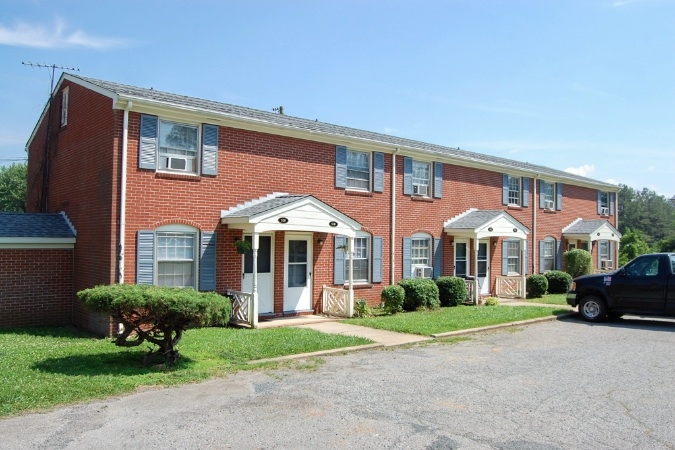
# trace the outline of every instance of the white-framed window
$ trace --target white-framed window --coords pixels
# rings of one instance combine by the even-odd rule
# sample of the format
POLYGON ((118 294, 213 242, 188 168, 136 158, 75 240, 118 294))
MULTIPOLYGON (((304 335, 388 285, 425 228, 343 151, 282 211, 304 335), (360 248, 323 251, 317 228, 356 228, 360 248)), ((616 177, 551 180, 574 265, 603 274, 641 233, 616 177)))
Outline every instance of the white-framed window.
POLYGON ((611 258, 610 256, 609 241, 605 240, 601 240, 600 242, 599 240, 599 245, 598 249, 601 261, 610 260, 611 258))
POLYGON ((568 250, 573 250, 577 248, 576 243, 574 243, 570 242, 569 244, 568 242, 568 250))
POLYGON ((543 186, 542 192, 540 193, 544 198, 544 208, 548 210, 554 210, 556 203, 556 184, 544 181, 543 186))
POLYGON ((69 87, 65 87, 62 92, 61 105, 61 111, 60 126, 63 127, 67 125, 68 119, 68 114, 69 92, 69 87))
POLYGON ((587 241, 580 241, 580 243, 579 248, 586 251, 590 251, 589 248, 589 242, 587 241))
POLYGON ((520 247, 521 245, 519 240, 510 240, 506 242, 506 246, 507 272, 509 276, 517 275, 521 275, 521 256, 520 247))
POLYGON ((459 241, 455 240, 455 252, 454 250, 455 261, 454 268, 455 266, 455 276, 462 277, 466 277, 468 273, 468 257, 467 259, 468 251, 468 243, 464 241, 459 241))
POLYGON ((521 191, 521 177, 508 176, 508 205, 516 205, 520 206, 522 200, 521 191))
POLYGON ((189 173, 197 173, 199 145, 199 126, 160 120, 159 123, 159 169, 165 171, 189 173))
POLYGON ((598 191, 598 198, 600 215, 606 216, 610 216, 610 196, 609 192, 603 191, 598 191))
POLYGON ((542 251, 541 257, 542 265, 540 269, 541 272, 555 270, 556 252, 556 243, 555 239, 551 238, 547 238, 542 241, 541 251, 542 251))
POLYGON ((354 252, 352 254, 348 254, 345 263, 345 272, 344 279, 349 280, 349 270, 350 264, 353 264, 353 283, 368 283, 370 280, 370 238, 366 236, 358 236, 353 239, 354 252))
POLYGON ((412 179, 413 195, 417 195, 426 197, 430 197, 431 191, 430 185, 431 179, 431 163, 412 160, 412 179))
POLYGON ((411 257, 412 277, 419 278, 432 278, 433 274, 431 247, 432 241, 429 235, 422 233, 416 233, 411 238, 411 257))
POLYGON ((362 190, 366 191, 370 190, 371 158, 371 153, 351 150, 347 150, 347 168, 346 187, 349 189, 362 190))
POLYGON ((160 227, 156 231, 156 240, 157 286, 183 287, 196 287, 197 261, 197 230, 186 226, 177 225, 160 227))

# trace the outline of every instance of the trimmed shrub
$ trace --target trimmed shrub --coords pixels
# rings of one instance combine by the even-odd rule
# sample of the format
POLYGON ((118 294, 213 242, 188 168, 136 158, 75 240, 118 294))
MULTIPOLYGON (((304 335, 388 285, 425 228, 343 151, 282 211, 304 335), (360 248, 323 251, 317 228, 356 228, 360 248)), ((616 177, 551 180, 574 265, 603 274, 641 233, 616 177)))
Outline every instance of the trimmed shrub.
POLYGON ((106 286, 99 286, 77 292, 78 298, 94 310, 104 312, 123 325, 125 329, 116 336, 115 344, 124 347, 133 347, 141 345, 146 341, 159 347, 157 350, 151 350, 144 358, 145 365, 151 365, 155 358, 161 358, 166 363, 175 363, 180 356, 176 347, 187 327, 200 327, 218 324, 225 324, 229 321, 231 310, 231 300, 214 292, 199 292, 190 288, 171 288, 146 285, 117 284, 106 286))
POLYGON ((590 252, 582 249, 574 249, 563 253, 563 257, 565 262, 565 271, 574 278, 592 273, 592 257, 590 252))
POLYGON ((384 305, 384 308, 388 313, 393 314, 403 311, 403 306, 405 298, 405 290, 401 286, 397 285, 391 285, 384 288, 381 293, 381 299, 384 305))
POLYGON ((548 286, 548 282, 547 278, 543 275, 537 274, 529 275, 526 280, 527 298, 540 298, 547 292, 548 286))
POLYGON ((440 306, 439 292, 438 287, 434 281, 430 279, 416 278, 410 278, 399 281, 398 285, 404 289, 405 293, 405 297, 403 305, 403 309, 407 311, 414 311, 420 308, 434 309, 440 306))
POLYGON ((499 304, 499 302, 497 298, 493 297, 487 297, 485 300, 485 306, 495 306, 499 304))
POLYGON ((451 276, 443 276, 437 278, 435 281, 438 287, 439 293, 440 305, 444 307, 457 306, 464 303, 466 299, 468 291, 463 278, 451 276))
POLYGON ((566 293, 569 289, 571 285, 572 281, 572 276, 566 272, 554 270, 552 271, 548 271, 543 275, 547 278, 548 284, 548 288, 547 292, 550 294, 562 294, 566 293))

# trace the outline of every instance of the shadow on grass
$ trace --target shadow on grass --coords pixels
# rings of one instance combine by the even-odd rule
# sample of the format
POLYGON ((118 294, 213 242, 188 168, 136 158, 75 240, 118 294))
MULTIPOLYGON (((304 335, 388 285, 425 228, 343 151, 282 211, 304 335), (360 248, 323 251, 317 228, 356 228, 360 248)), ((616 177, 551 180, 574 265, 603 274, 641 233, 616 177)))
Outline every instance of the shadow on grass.
POLYGON ((115 353, 103 353, 87 355, 76 355, 54 358, 50 358, 34 363, 31 368, 38 371, 74 376, 98 376, 105 375, 132 376, 150 373, 160 372, 175 371, 188 368, 195 363, 192 359, 182 356, 176 364, 166 366, 162 365, 144 366, 142 363, 145 352, 138 350, 115 353))

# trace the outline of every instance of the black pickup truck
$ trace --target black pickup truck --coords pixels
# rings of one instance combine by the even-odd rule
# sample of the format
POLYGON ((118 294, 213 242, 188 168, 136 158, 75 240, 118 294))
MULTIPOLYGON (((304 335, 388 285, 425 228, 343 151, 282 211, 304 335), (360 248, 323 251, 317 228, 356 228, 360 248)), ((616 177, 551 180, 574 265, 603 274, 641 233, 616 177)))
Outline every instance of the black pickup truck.
POLYGON ((574 279, 566 298, 569 305, 578 307, 580 315, 586 320, 593 322, 600 322, 609 316, 615 318, 625 314, 652 315, 675 316, 675 253, 653 253, 639 256, 617 270, 609 273, 582 276, 574 279))

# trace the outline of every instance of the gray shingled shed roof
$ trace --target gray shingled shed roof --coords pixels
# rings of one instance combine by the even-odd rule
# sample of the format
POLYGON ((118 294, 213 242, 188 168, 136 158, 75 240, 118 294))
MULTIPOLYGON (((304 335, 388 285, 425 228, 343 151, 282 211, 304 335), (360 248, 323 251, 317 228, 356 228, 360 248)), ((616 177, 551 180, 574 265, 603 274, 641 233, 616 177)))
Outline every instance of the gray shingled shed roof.
POLYGON ((0 240, 5 243, 18 242, 27 242, 26 239, 31 239, 35 242, 53 240, 64 240, 73 243, 76 236, 76 232, 65 215, 61 213, 24 213, 0 212, 0 240))
POLYGON ((206 113, 214 113, 242 119, 311 133, 364 141, 428 153, 468 162, 490 166, 498 170, 514 170, 523 171, 534 176, 539 175, 611 189, 619 189, 615 185, 576 175, 560 170, 534 164, 447 147, 379 133, 372 132, 306 119, 191 97, 101 80, 64 73, 73 81, 81 80, 123 98, 144 100, 163 104, 169 107, 187 108, 206 113))

